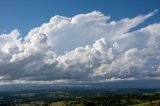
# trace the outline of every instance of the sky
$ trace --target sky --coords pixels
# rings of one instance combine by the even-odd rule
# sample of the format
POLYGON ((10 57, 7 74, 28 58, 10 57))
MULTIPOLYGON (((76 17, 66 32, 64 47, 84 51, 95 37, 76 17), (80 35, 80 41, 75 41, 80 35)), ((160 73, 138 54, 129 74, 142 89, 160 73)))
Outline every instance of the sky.
MULTIPOLYGON (((21 32, 22 36, 26 36, 26 35, 32 28, 37 27, 44 23, 44 22, 48 22, 48 21, 52 16, 56 15, 60 15, 68 17, 71 17, 78 14, 91 12, 95 10, 100 11, 104 14, 106 15, 110 15, 111 16, 113 20, 117 20, 128 17, 131 18, 139 14, 145 14, 155 9, 159 9, 160 8, 159 4, 159 0, 108 0, 79 0, 46 0, 16 0, 1 0, 0 3, 0 34, 8 32, 16 28, 21 32)), ((143 25, 146 25, 152 22, 157 22, 160 17, 160 15, 158 14, 157 14, 149 20, 143 25)))
POLYGON ((82 85, 91 84, 95 85, 101 83, 123 81, 130 86, 128 81, 136 82, 141 81, 142 85, 146 86, 144 82, 149 81, 151 87, 156 85, 155 80, 159 82, 160 78, 160 42, 159 44, 160 36, 160 10, 159 0, 118 0, 120 1, 112 0, 100 0, 102 1, 94 0, 67 0, 29 0, 25 1, 21 0, 1 0, 0 3, 0 78, 0 86, 12 85, 41 84, 63 84, 70 85, 78 84, 82 85))

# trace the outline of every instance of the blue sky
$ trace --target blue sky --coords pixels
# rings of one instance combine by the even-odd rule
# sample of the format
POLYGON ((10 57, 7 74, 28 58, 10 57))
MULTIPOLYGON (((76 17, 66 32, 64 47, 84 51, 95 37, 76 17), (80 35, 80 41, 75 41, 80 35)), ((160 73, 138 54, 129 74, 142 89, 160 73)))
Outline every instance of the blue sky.
MULTIPOLYGON (((145 14, 155 9, 159 9, 160 7, 160 1, 158 0, 1 0, 0 3, 0 33, 8 33, 12 30, 16 28, 21 32, 22 36, 25 36, 28 32, 31 29, 35 27, 39 26, 45 22, 48 22, 51 17, 55 15, 60 15, 70 17, 82 13, 86 13, 94 11, 94 10, 101 11, 103 14, 111 16, 112 20, 118 20, 122 18, 128 17, 130 18, 136 16, 140 14, 145 14)), ((140 25, 140 27, 145 26, 151 23, 158 22, 160 18, 160 14, 158 13, 153 17, 146 21, 145 24, 140 25)))

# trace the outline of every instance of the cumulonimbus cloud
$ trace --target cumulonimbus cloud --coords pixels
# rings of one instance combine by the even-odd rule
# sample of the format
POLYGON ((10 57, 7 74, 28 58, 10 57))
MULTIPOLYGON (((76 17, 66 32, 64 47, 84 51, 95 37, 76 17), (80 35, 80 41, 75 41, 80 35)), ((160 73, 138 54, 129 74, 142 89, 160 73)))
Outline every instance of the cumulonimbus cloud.
POLYGON ((1 84, 5 82, 27 82, 40 81, 44 82, 51 81, 70 81, 79 82, 83 81, 85 82, 90 81, 97 82, 101 81, 116 80, 139 79, 156 79, 160 77, 160 30, 160 23, 152 24, 138 30, 130 31, 133 28, 144 22, 147 19, 154 15, 158 11, 156 10, 146 15, 140 15, 131 19, 127 18, 122 19, 118 21, 110 21, 111 17, 103 15, 101 12, 95 11, 85 14, 80 14, 70 18, 61 16, 56 16, 52 17, 48 23, 45 23, 39 27, 32 29, 25 38, 20 37, 20 32, 16 29, 8 34, 4 34, 0 35, 0 80, 1 84))

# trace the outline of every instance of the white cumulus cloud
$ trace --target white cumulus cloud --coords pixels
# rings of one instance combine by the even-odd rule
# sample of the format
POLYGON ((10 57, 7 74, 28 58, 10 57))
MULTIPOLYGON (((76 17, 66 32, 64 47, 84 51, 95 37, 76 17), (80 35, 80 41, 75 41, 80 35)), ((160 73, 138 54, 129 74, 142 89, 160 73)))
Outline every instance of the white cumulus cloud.
POLYGON ((31 30, 25 38, 20 37, 20 32, 16 29, 8 34, 4 34, 0 35, 0 82, 4 84, 4 82, 18 82, 22 83, 29 82, 40 81, 44 83, 43 81, 52 81, 50 82, 59 81, 80 82, 97 81, 95 82, 104 81, 114 80, 141 79, 155 79, 160 78, 160 42, 159 44, 160 36, 160 23, 152 24, 140 29, 132 31, 130 30, 133 28, 144 22, 147 19, 154 15, 158 11, 156 10, 146 15, 139 15, 133 18, 124 18, 117 21, 112 21, 110 16, 106 16, 100 12, 94 11, 90 13, 84 14, 80 14, 70 18, 62 16, 56 16, 52 17, 48 23, 45 23, 38 27, 31 30))

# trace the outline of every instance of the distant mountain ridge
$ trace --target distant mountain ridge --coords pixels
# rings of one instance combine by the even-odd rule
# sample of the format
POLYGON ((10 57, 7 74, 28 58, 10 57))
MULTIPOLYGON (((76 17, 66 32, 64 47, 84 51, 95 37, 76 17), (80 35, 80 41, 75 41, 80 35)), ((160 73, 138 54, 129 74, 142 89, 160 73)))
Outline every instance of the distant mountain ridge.
POLYGON ((104 89, 108 90, 125 89, 159 89, 160 87, 160 80, 132 80, 126 81, 122 80, 124 81, 117 81, 101 83, 89 83, 81 84, 77 83, 57 84, 6 84, 0 85, 0 92, 12 92, 16 91, 33 90, 46 90, 59 89, 63 89, 61 90, 66 89, 95 89, 99 90, 104 89))

